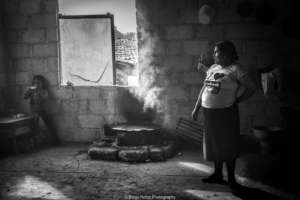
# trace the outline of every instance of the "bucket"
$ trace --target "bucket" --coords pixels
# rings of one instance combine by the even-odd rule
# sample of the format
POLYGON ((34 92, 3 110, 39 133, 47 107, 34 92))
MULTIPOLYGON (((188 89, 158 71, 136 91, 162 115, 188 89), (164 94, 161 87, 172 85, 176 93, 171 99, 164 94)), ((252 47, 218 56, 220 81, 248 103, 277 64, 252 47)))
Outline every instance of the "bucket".
POLYGON ((257 126, 252 128, 252 132, 254 136, 258 141, 260 145, 262 153, 271 153, 278 152, 282 147, 284 143, 284 132, 281 127, 275 126, 257 126))

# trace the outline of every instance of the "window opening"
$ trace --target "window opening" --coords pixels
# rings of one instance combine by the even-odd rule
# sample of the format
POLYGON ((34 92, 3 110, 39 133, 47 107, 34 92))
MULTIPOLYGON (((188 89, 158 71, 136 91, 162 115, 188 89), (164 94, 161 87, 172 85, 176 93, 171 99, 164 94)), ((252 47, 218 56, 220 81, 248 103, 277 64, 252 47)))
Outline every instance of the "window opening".
POLYGON ((138 59, 135 8, 135 0, 101 0, 97 1, 89 0, 84 1, 74 0, 59 0, 59 26, 60 48, 60 67, 61 85, 88 86, 113 85, 126 86, 138 86, 138 59), (106 14, 98 15, 105 12, 106 14))

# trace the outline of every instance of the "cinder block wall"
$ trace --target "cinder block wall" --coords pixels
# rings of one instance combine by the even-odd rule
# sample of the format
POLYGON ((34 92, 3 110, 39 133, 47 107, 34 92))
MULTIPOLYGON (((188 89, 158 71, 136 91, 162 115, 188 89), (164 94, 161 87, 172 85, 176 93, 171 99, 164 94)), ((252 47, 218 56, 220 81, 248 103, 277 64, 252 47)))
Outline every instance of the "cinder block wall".
MULTIPOLYGON (((136 102, 141 99, 145 101, 152 112, 147 112, 154 118, 154 122, 162 125, 166 128, 173 130, 179 117, 189 117, 205 75, 196 71, 197 60, 201 52, 209 56, 214 42, 224 39, 230 39, 236 44, 240 57, 240 61, 248 68, 254 70, 265 66, 271 62, 274 52, 281 44, 273 41, 280 41, 281 36, 277 29, 272 26, 258 25, 253 18, 242 19, 234 12, 237 1, 221 0, 206 1, 198 0, 136 0, 139 47, 139 61, 141 77, 141 86, 128 92, 126 88, 114 87, 79 87, 71 88, 59 86, 58 66, 57 5, 57 0, 6 0, 4 4, 5 15, 4 16, 5 40, 8 50, 7 80, 10 103, 16 107, 19 112, 29 112, 29 103, 23 99, 24 92, 31 83, 32 77, 36 74, 43 74, 49 82, 51 90, 51 100, 48 107, 54 118, 61 138, 66 141, 90 141, 95 138, 103 135, 102 128, 105 123, 111 124, 126 121, 125 109, 131 115, 145 115, 139 109, 136 102), (202 25, 198 23, 197 14, 200 6, 208 2, 216 9, 216 17, 210 25, 202 25), (129 95, 138 93, 138 100, 129 95)), ((265 98, 259 90, 250 100, 240 105, 241 119, 241 129, 243 133, 249 133, 250 127, 250 118, 254 118, 256 124, 280 124, 279 106, 278 99, 271 97, 265 98)))
POLYGON ((1 9, 0 11, 0 116, 4 114, 5 100, 4 95, 5 97, 5 92, 4 94, 6 83, 6 63, 5 50, 4 35, 4 31, 2 22, 3 19, 1 9))
POLYGON ((45 76, 49 83, 51 94, 50 92, 49 110, 52 114, 59 132, 60 137, 66 141, 90 141, 98 137, 103 136, 103 124, 108 123, 116 123, 125 121, 123 117, 117 113, 116 108, 118 98, 117 96, 122 94, 122 88, 108 87, 80 87, 68 88, 59 86, 58 61, 58 37, 57 33, 58 25, 57 17, 58 3, 56 0, 14 0, 5 2, 5 20, 6 40, 9 51, 8 80, 8 87, 10 104, 16 108, 18 112, 29 113, 29 102, 23 99, 24 93, 27 87, 31 85, 32 77, 37 74, 45 76))
MULTIPOLYGON (((180 116, 189 117, 194 105, 205 74, 197 72, 196 68, 199 55, 202 54, 207 58, 211 57, 213 44, 220 40, 229 40, 233 41, 237 48, 240 59, 239 62, 246 68, 254 73, 259 69, 263 68, 273 63, 278 67, 285 67, 282 61, 287 52, 291 52, 289 45, 292 40, 283 35, 280 29, 279 21, 287 14, 287 5, 282 1, 271 5, 274 10, 275 14, 270 24, 262 24, 255 18, 255 9, 250 17, 244 18, 240 17, 236 11, 238 0, 231 1, 227 0, 223 1, 216 0, 212 1, 198 0, 168 0, 164 1, 158 0, 136 0, 140 56, 141 74, 143 77, 143 72, 153 71, 154 75, 153 85, 162 88, 165 92, 165 99, 163 106, 166 111, 162 121, 166 126, 173 127, 180 116), (205 4, 211 5, 215 10, 215 17, 209 25, 200 24, 198 20, 198 10, 205 4)), ((280 102, 277 95, 264 96, 261 90, 257 90, 252 98, 240 104, 240 114, 241 132, 244 134, 250 134, 251 126, 258 125, 281 125, 282 121, 280 114, 280 102)), ((261 1, 252 1, 257 9, 262 7, 261 1)), ((269 15, 268 10, 264 10, 267 14, 269 15)))

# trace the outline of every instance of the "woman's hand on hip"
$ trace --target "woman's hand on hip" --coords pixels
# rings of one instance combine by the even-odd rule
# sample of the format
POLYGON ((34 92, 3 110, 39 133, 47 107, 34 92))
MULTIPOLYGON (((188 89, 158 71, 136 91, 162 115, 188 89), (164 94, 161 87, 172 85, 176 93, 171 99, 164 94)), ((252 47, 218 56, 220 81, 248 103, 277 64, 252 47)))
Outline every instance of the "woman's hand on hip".
POLYGON ((192 115, 191 115, 193 120, 196 121, 197 121, 199 112, 199 109, 195 109, 192 111, 192 115))

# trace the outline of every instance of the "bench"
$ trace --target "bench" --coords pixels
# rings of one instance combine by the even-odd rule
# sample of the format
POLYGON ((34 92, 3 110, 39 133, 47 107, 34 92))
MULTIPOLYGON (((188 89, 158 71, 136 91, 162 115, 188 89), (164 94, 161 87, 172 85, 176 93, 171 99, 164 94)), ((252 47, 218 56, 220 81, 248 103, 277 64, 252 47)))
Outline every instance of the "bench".
POLYGON ((197 145, 202 145, 203 137, 203 129, 204 131, 203 125, 200 124, 194 121, 189 120, 181 117, 178 121, 176 128, 176 135, 184 140, 188 142, 191 142, 197 145))

